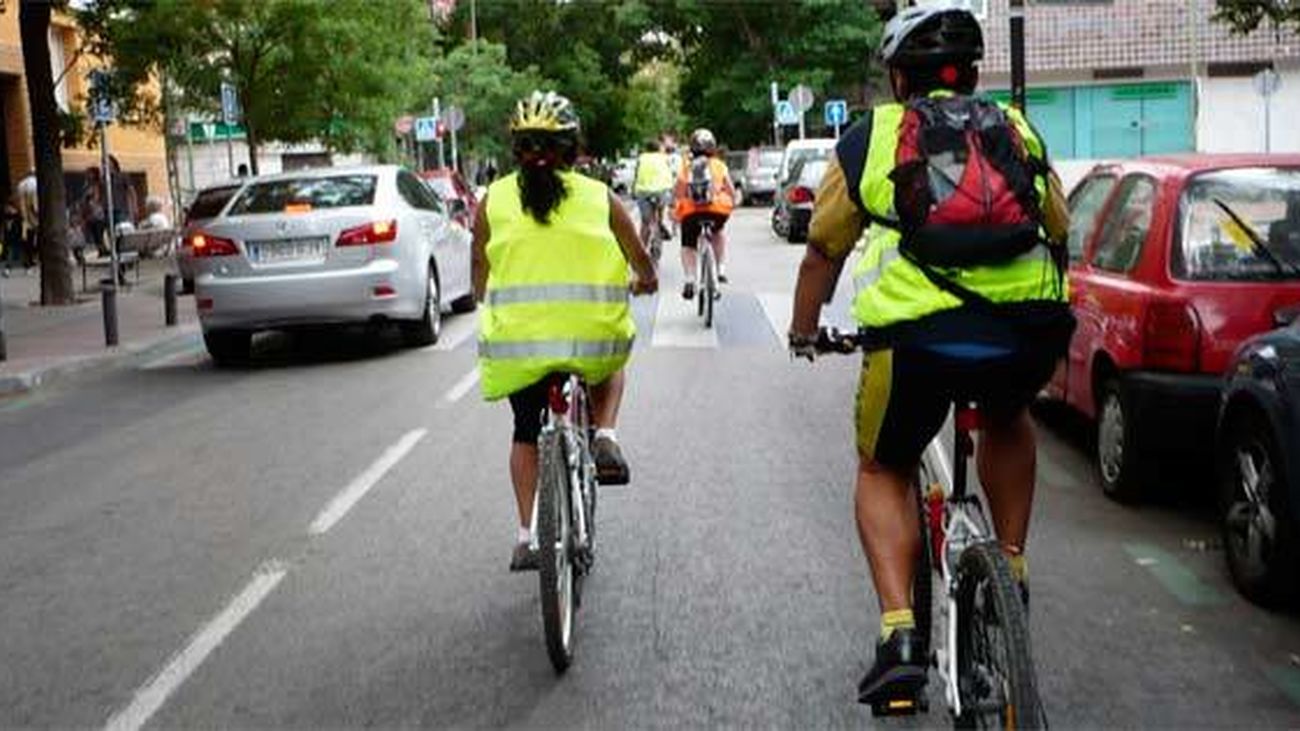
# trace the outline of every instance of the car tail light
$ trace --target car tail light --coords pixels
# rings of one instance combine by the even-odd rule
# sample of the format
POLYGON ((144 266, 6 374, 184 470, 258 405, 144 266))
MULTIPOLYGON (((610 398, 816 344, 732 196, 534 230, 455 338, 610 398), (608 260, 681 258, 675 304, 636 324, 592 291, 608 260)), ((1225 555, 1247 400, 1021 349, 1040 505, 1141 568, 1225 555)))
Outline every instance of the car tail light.
POLYGON ((397 239, 397 220, 386 220, 369 223, 342 231, 336 242, 337 247, 391 243, 397 239))
POLYGON ((194 257, 214 257, 238 255, 238 249, 234 241, 229 239, 214 236, 200 232, 191 236, 189 242, 194 257))
POLYGON ((383 298, 394 297, 397 293, 395 288, 390 284, 381 284, 373 287, 372 291, 374 296, 377 298, 383 298))
POLYGON ((801 186, 796 186, 789 191, 787 195, 787 200, 793 204, 801 204, 814 202, 814 193, 808 188, 801 186))
POLYGON ((1145 367, 1158 370, 1189 372, 1197 370, 1199 363, 1200 339, 1200 327, 1195 309, 1187 302, 1176 300, 1154 301, 1148 306, 1145 314, 1143 340, 1143 363, 1145 367))

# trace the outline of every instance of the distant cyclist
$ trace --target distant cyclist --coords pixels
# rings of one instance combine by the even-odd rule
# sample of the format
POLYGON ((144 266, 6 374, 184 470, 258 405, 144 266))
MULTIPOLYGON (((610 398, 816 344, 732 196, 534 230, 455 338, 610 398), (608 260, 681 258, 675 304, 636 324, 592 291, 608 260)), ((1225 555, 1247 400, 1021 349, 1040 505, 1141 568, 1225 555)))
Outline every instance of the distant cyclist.
POLYGON ((650 140, 645 145, 645 149, 638 157, 634 176, 633 193, 637 202, 640 219, 640 230, 642 242, 648 244, 652 230, 651 223, 658 226, 663 230, 663 210, 667 202, 671 200, 675 176, 668 155, 660 150, 658 141, 650 140))
POLYGON ((909 593, 920 547, 917 502, 912 484, 923 450, 941 428, 953 400, 975 400, 985 417, 977 452, 978 472, 993 518, 994 528, 1027 600, 1025 548, 1035 478, 1035 436, 1027 408, 1064 354, 1074 323, 1068 309, 1063 272, 1064 202, 1042 141, 1019 111, 973 96, 983 51, 982 29, 970 11, 950 7, 903 9, 886 26, 879 49, 897 102, 877 106, 841 138, 816 197, 807 250, 800 270, 790 335, 791 350, 811 359, 822 301, 843 262, 865 229, 867 238, 855 273, 854 319, 884 345, 865 358, 856 402, 857 446, 856 517, 860 540, 869 563, 882 614, 874 664, 858 685, 859 701, 872 704, 913 697, 926 683, 928 658, 921 657, 909 593))
POLYGON ((725 163, 717 157, 717 142, 709 129, 700 128, 693 132, 690 139, 690 159, 683 161, 679 171, 675 191, 675 217, 681 222, 682 242, 682 262, 685 278, 682 297, 689 300, 695 297, 697 258, 697 249, 703 223, 707 221, 713 223, 713 244, 718 266, 718 281, 726 283, 725 264, 726 241, 724 227, 734 208, 735 190, 725 163))
POLYGON ((598 477, 602 484, 625 484, 631 474, 616 439, 615 427, 625 380, 623 368, 631 352, 635 329, 628 301, 628 263, 637 275, 630 283, 636 294, 656 291, 657 275, 637 236, 635 224, 605 184, 571 171, 579 150, 579 121, 569 99, 552 92, 536 91, 518 103, 510 122, 513 154, 519 171, 491 183, 478 212, 474 233, 473 281, 476 298, 484 305, 480 318, 479 359, 483 395, 488 401, 508 397, 515 417, 509 466, 517 503, 519 526, 510 566, 515 571, 536 569, 536 550, 531 548, 531 515, 539 468, 537 443, 547 407, 547 377, 554 373, 579 373, 591 386, 593 420, 597 429, 593 445, 598 477))

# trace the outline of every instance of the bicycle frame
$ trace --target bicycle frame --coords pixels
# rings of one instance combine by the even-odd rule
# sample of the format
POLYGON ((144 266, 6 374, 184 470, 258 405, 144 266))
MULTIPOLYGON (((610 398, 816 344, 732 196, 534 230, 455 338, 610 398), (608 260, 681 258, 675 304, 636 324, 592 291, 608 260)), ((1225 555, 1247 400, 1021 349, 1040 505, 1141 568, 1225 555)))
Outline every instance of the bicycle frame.
MULTIPOLYGON (((562 439, 569 478, 570 504, 576 507, 574 511, 576 536, 575 564, 583 573, 590 567, 592 558, 589 526, 591 501, 588 496, 594 497, 595 465, 590 449, 591 423, 589 402, 585 385, 579 376, 570 374, 552 378, 548 390, 548 406, 546 420, 542 428, 542 434, 560 432, 562 439)), ((533 547, 537 548, 538 492, 535 490, 530 527, 533 538, 533 547)))

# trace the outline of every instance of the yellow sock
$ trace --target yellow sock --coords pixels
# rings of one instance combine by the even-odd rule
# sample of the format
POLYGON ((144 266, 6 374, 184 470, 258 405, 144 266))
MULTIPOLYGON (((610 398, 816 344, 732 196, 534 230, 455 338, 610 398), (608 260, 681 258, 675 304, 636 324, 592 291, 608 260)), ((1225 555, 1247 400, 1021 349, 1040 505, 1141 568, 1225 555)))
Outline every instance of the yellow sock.
POLYGON ((1022 554, 1013 554, 1008 556, 1008 560, 1012 576, 1017 582, 1024 583, 1027 581, 1028 573, 1027 558, 1022 554))
POLYGON ((915 627, 915 621, 912 609, 902 609, 883 612, 881 616, 881 637, 882 641, 888 639, 896 629, 910 629, 915 627))

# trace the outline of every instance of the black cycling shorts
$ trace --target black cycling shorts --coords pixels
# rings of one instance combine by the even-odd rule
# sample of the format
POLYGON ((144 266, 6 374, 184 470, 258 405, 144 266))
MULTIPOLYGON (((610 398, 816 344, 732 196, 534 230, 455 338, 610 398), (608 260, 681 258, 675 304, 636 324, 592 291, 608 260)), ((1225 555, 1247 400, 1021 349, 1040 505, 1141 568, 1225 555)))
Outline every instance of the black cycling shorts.
POLYGON ((703 221, 711 221, 715 232, 721 231, 725 225, 729 217, 722 214, 710 212, 699 212, 687 216, 681 221, 682 243, 683 248, 697 249, 703 221))
POLYGON ((514 422, 512 442, 520 444, 537 444, 541 430, 547 417, 550 378, 545 378, 508 396, 513 412, 514 422))
POLYGON ((1064 304, 1025 308, 997 318, 958 310, 931 316, 922 328, 911 331, 890 349, 871 352, 865 356, 856 405, 857 446, 862 457, 903 472, 916 468, 924 450, 942 427, 953 401, 975 401, 985 418, 997 424, 1019 416, 1051 378, 1058 362, 1065 356, 1075 322, 1064 304))

